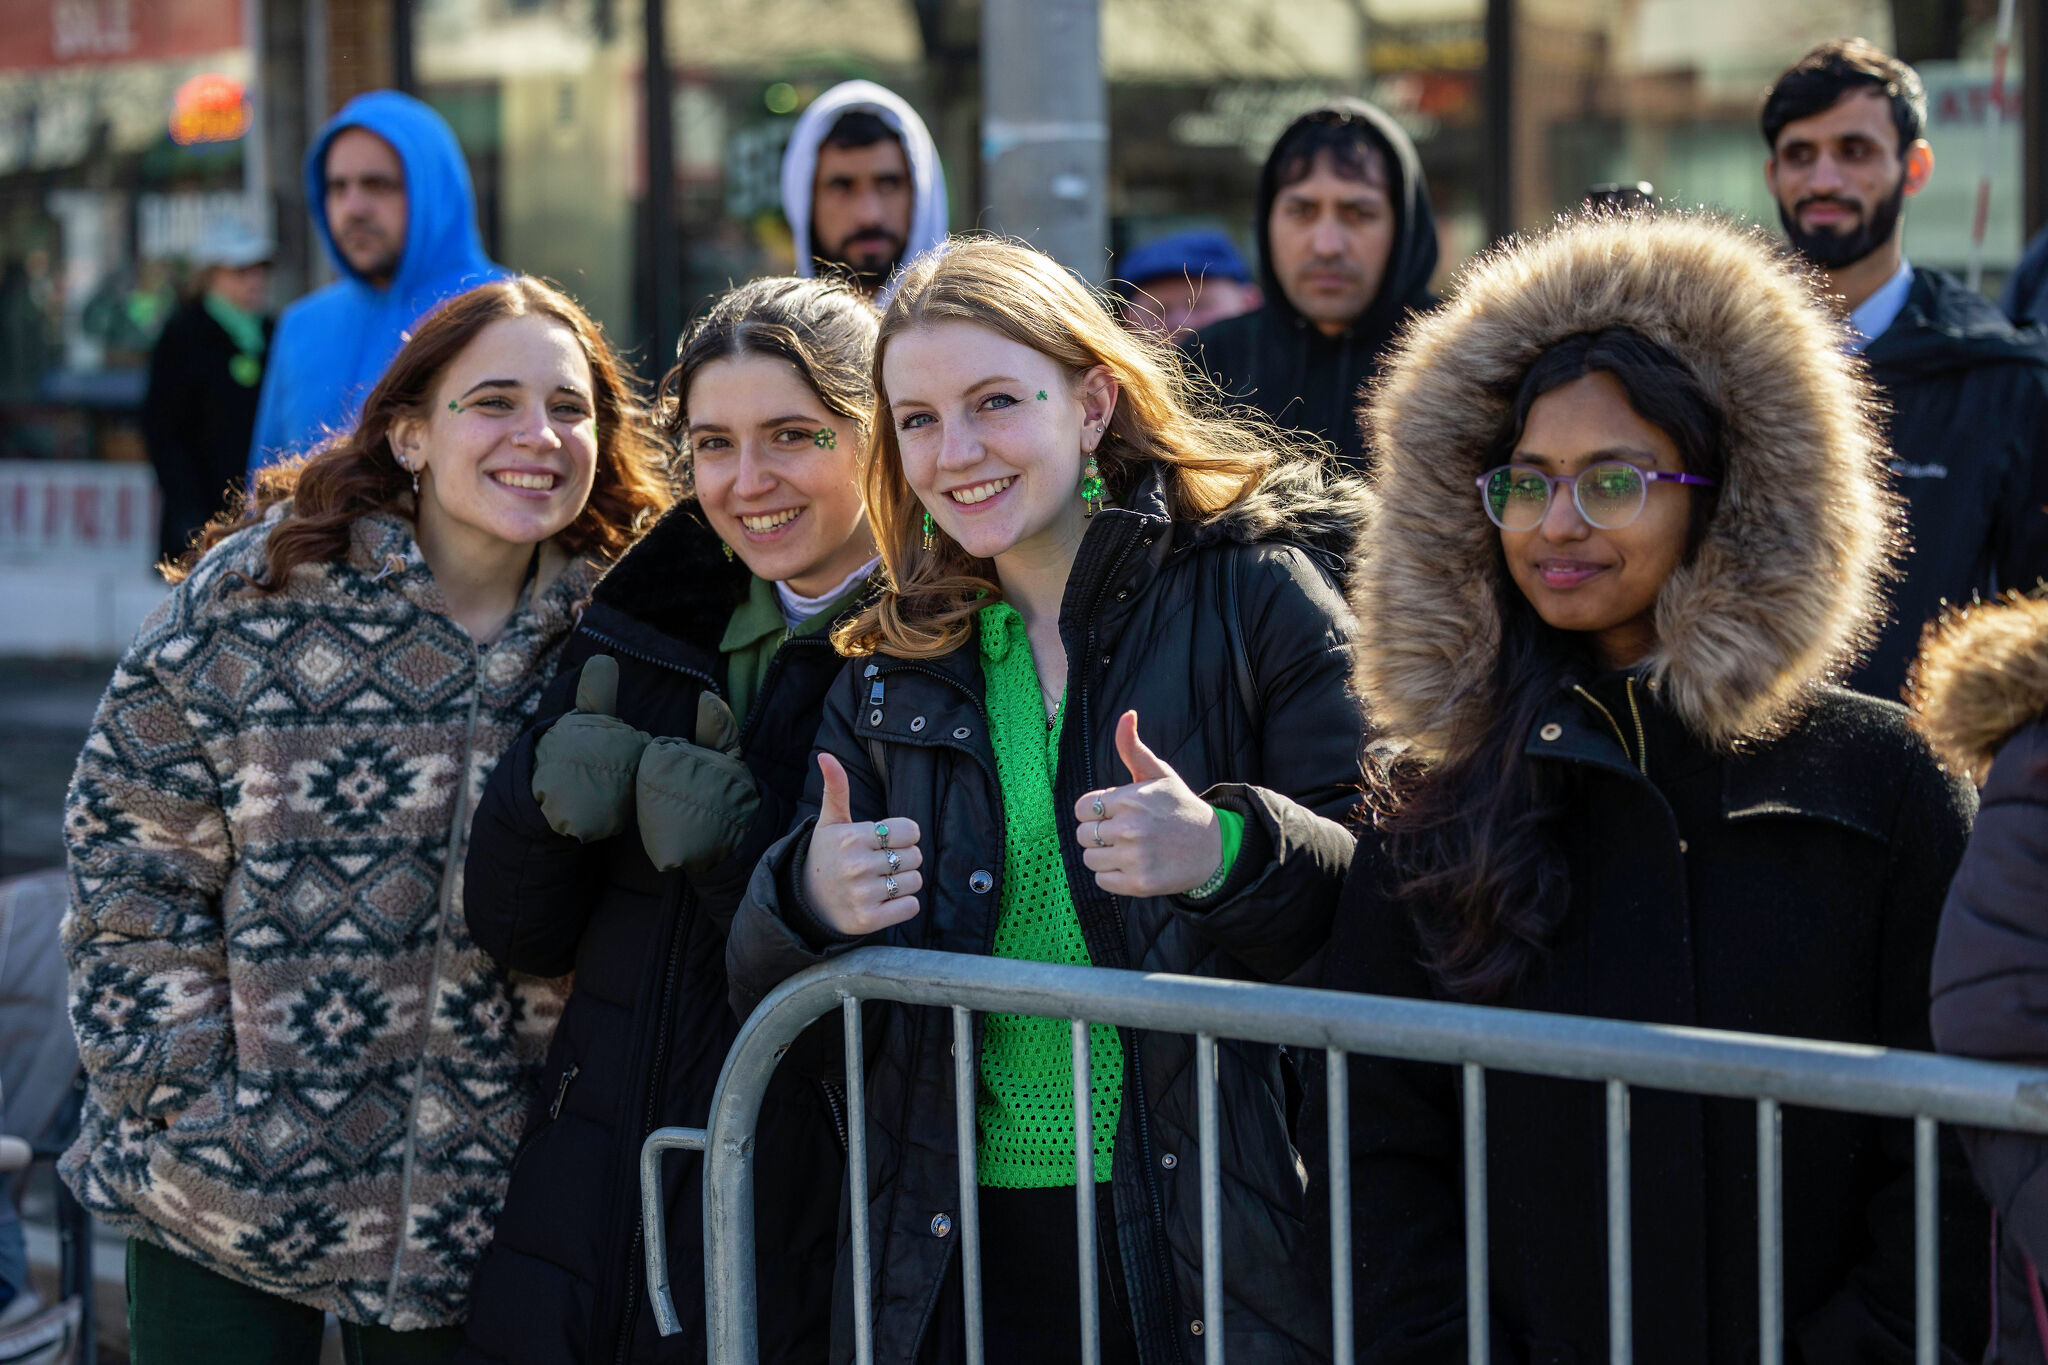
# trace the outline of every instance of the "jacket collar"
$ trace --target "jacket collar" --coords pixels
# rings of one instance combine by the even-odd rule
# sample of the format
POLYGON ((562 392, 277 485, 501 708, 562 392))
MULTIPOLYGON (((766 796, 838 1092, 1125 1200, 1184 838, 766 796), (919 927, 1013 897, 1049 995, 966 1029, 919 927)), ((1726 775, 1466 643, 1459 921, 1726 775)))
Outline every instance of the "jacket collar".
MULTIPOLYGON (((1716 756, 1701 746, 1700 754, 1722 764, 1721 817, 1730 823, 1769 818, 1817 820, 1835 824, 1880 841, 1889 840, 1895 795, 1884 784, 1845 780, 1840 770, 1828 771, 1808 747, 1795 742, 1777 742, 1716 756)), ((1656 781, 1642 772, 1606 718, 1580 697, 1566 692, 1542 711, 1526 740, 1523 753, 1529 758, 1574 764, 1653 789, 1656 781)), ((1670 752, 1671 737, 1690 733, 1666 713, 1666 724, 1654 728, 1648 758, 1653 773, 1680 756, 1670 752)), ((1630 719, 1623 714, 1618 720, 1626 727, 1630 719)))

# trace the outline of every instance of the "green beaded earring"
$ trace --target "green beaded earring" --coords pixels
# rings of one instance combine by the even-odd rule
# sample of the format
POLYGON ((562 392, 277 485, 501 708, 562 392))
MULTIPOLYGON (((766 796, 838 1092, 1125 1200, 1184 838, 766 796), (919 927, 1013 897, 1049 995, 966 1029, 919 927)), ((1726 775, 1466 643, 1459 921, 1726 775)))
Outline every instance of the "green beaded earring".
MULTIPOLYGON (((1095 453, 1085 452, 1083 475, 1079 490, 1088 518, 1092 518, 1100 510, 1105 497, 1105 485, 1100 473, 1095 453)), ((1097 423, 1098 433, 1102 428, 1102 424, 1097 423)))
POLYGON ((922 524, 922 549, 928 552, 933 548, 934 540, 934 522, 931 514, 928 510, 923 513, 922 524))

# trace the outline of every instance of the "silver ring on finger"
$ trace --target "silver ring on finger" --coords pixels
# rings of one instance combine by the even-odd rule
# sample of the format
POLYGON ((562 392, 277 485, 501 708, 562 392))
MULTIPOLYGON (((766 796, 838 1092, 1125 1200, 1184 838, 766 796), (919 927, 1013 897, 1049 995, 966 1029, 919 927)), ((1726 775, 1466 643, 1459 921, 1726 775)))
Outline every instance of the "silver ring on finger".
POLYGON ((1106 809, 1104 800, 1102 795, 1098 794, 1092 798, 1092 810, 1098 821, 1106 816, 1106 809))
POLYGON ((1102 834, 1102 820, 1098 819, 1094 823, 1093 837, 1097 847, 1107 847, 1107 843, 1102 834))
POLYGON ((887 823, 879 823, 874 826, 873 833, 877 841, 878 848, 885 850, 889 848, 890 831, 887 823))
POLYGON ((898 894, 898 886, 897 879, 892 875, 884 875, 883 880, 884 887, 888 898, 895 898, 898 894))
POLYGON ((899 853, 893 850, 885 850, 886 861, 888 872, 892 874, 899 870, 901 866, 901 859, 899 853))

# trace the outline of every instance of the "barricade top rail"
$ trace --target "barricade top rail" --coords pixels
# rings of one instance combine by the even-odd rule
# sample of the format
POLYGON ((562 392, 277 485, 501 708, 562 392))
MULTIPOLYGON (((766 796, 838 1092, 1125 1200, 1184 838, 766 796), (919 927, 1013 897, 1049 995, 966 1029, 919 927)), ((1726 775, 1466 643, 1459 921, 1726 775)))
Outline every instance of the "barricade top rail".
POLYGON ((2048 1071, 1947 1056, 1836 1043, 1208 978, 1040 963, 903 948, 860 948, 788 979, 767 996, 736 1039, 727 1070, 753 1047, 781 1048, 845 997, 1040 1016, 1396 1058, 1697 1093, 1880 1115, 1933 1118, 1943 1122, 2048 1135, 2048 1071))

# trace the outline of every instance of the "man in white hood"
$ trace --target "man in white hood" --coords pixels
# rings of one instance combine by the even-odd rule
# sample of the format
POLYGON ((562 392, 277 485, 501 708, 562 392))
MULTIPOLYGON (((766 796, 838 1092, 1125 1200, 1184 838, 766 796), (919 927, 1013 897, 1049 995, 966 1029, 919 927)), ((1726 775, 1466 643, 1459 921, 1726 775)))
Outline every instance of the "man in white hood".
POLYGON ((846 276, 880 305, 887 302, 889 281, 901 266, 941 242, 948 232, 945 177, 928 130, 918 114, 896 94, 869 81, 842 82, 820 95, 798 119, 784 154, 781 171, 782 200, 794 240, 797 272, 809 278, 824 270, 846 276))

